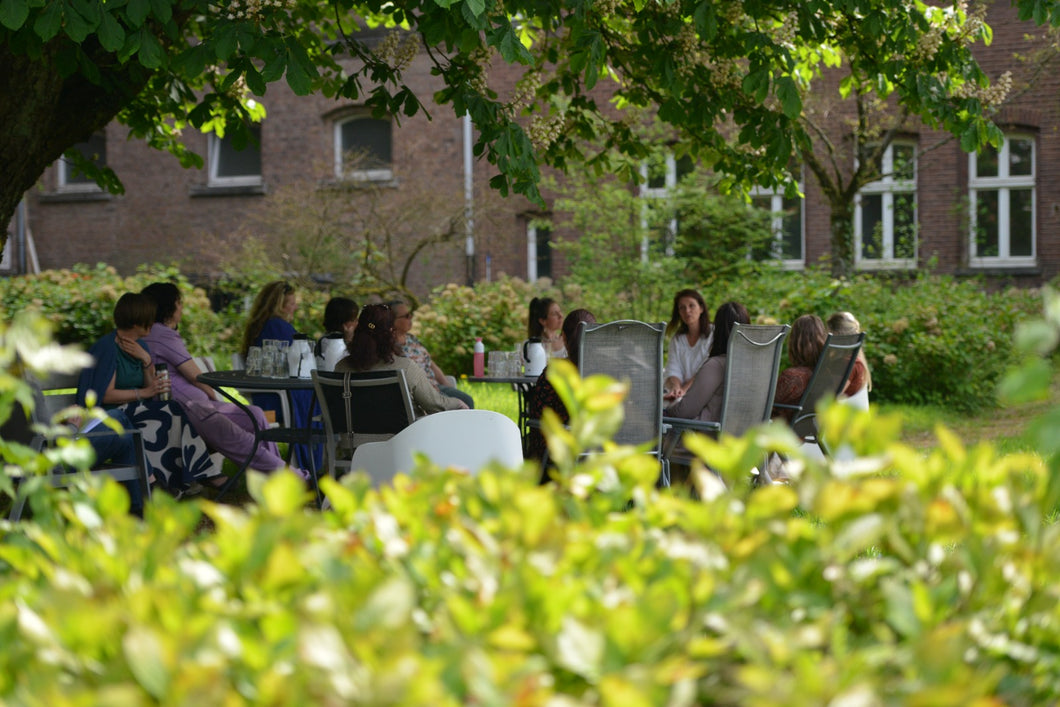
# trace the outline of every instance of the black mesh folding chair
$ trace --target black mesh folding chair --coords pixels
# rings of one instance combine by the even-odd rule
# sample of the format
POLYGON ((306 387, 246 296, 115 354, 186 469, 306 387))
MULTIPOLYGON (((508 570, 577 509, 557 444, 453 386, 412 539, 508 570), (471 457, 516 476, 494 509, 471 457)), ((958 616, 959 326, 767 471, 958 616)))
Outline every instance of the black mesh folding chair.
POLYGON ((791 427, 795 433, 807 442, 816 443, 825 455, 829 456, 830 452, 821 435, 817 423, 816 407, 822 399, 838 397, 845 389, 865 337, 863 333, 845 335, 829 334, 805 391, 797 404, 777 404, 775 407, 794 411, 791 421, 791 427))
POLYGON ((691 458, 684 449, 676 447, 681 434, 687 431, 696 431, 715 436, 722 432, 732 436, 741 436, 754 426, 770 421, 783 344, 790 329, 790 325, 752 325, 736 324, 730 334, 726 356, 725 378, 722 408, 717 422, 665 417, 664 422, 668 431, 665 450, 668 459, 690 464, 691 458))
POLYGON ((311 374, 324 421, 326 435, 325 452, 325 464, 332 476, 337 476, 339 469, 350 470, 350 457, 359 444, 386 440, 412 423, 416 418, 411 397, 403 370, 355 372, 327 372, 314 370, 311 374), (343 458, 338 458, 341 449, 343 458))

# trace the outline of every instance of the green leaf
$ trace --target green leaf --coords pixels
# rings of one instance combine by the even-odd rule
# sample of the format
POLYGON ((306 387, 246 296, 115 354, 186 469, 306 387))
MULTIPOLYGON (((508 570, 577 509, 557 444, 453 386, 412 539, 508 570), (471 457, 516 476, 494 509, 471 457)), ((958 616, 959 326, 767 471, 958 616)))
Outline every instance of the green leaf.
POLYGON ((164 651, 160 637, 149 629, 134 627, 126 633, 122 641, 122 646, 126 661, 135 678, 147 693, 159 700, 166 696, 169 684, 169 676, 165 666, 164 651))
POLYGON ((49 41, 55 37, 61 28, 62 18, 62 3, 54 2, 48 5, 45 9, 37 18, 34 23, 34 32, 45 41, 49 41))
POLYGON ((266 91, 266 84, 261 75, 252 65, 248 63, 246 70, 244 74, 247 86, 252 93, 259 96, 264 95, 266 91))
POLYGON ((119 22, 109 12, 103 11, 101 20, 98 31, 99 40, 104 49, 110 52, 116 52, 124 45, 125 39, 125 33, 119 22))
POLYGON ((167 23, 171 20, 173 4, 170 0, 151 0, 150 4, 154 17, 162 23, 167 23))
POLYGON ((139 27, 143 25, 150 12, 150 0, 130 0, 127 7, 127 17, 132 27, 139 27))
POLYGON ((781 101, 783 111, 785 116, 793 120, 798 118, 801 114, 802 110, 802 106, 801 95, 795 82, 790 76, 784 76, 776 81, 776 90, 778 99, 781 101))
POLYGON ((311 78, 302 65, 294 59, 293 54, 289 52, 287 56, 286 73, 287 83, 296 95, 304 96, 310 93, 312 86, 312 82, 311 78))
POLYGON ((465 4, 469 11, 476 17, 480 17, 485 11, 485 0, 465 0, 465 4))
POLYGON ((28 17, 29 11, 28 0, 0 0, 0 24, 11 30, 17 30, 23 25, 28 17))
POLYGON ((140 63, 145 67, 149 69, 156 69, 162 67, 164 60, 164 53, 161 45, 156 37, 145 28, 141 28, 140 32, 141 36, 140 50, 138 55, 140 63))

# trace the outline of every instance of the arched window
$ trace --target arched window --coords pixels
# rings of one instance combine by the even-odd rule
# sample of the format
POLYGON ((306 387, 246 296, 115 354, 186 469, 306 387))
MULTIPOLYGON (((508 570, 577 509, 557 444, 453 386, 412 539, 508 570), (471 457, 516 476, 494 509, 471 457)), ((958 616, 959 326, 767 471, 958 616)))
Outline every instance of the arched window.
POLYGON ((379 181, 392 179, 392 127, 390 121, 362 115, 353 115, 335 122, 334 129, 335 161, 335 175, 341 179, 353 179, 379 181))

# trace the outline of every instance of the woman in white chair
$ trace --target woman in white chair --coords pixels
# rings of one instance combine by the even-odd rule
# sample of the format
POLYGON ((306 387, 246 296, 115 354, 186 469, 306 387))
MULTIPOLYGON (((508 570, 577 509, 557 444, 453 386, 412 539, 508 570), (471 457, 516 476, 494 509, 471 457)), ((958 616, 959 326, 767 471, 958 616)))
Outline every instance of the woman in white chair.
POLYGON ((423 369, 416 363, 402 354, 396 339, 394 313, 390 306, 383 304, 370 304, 362 308, 352 342, 349 347, 350 355, 336 364, 336 372, 352 371, 357 372, 384 370, 403 370, 417 416, 447 410, 468 409, 463 401, 443 395, 432 385, 423 369))

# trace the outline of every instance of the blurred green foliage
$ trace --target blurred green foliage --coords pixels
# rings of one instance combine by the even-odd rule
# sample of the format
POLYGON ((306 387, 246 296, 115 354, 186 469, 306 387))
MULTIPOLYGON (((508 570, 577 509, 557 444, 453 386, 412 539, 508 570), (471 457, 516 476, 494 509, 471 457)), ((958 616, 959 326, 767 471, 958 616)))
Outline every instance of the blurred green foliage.
MULTIPOLYGON (((689 444, 719 475, 693 469, 700 499, 653 487, 658 465, 634 448, 606 444, 600 453, 581 458, 578 452, 603 445, 618 425, 624 385, 600 376, 581 380, 569 365, 549 367, 574 423, 564 429, 552 415, 543 421, 558 469, 554 486, 537 486, 535 469, 484 469, 475 476, 422 464, 412 476, 398 476, 393 487, 373 491, 362 474, 323 483, 334 510, 306 513, 307 493, 292 474, 250 477, 254 504, 241 508, 155 498, 142 522, 127 515, 113 483, 83 482, 70 491, 40 487, 33 492, 34 521, 0 525, 0 701, 12 704, 492 704, 695 705, 708 704, 1053 704, 1060 698, 1060 615, 1056 610, 1060 541, 1060 458, 1055 450, 1001 457, 988 445, 966 446, 942 428, 936 448, 925 456, 895 441, 901 421, 837 405, 824 410, 824 426, 834 445, 850 444, 856 462, 800 463, 793 435, 776 425, 737 440, 691 437, 689 444), (796 462, 792 484, 756 488, 747 483, 749 467, 769 449, 789 453, 796 462), (203 514, 213 520, 214 532, 199 531, 203 514)), ((1022 368, 1005 382, 1008 394, 1024 398, 1042 394, 1039 377, 1026 372, 1041 362, 1042 330, 1020 335, 1022 368)), ((1046 429, 1054 447, 1060 428, 1055 416, 1046 429)), ((20 382, 0 375, 2 394, 20 382)), ((1054 339, 1060 328, 1059 315, 1047 321, 1054 339)))

